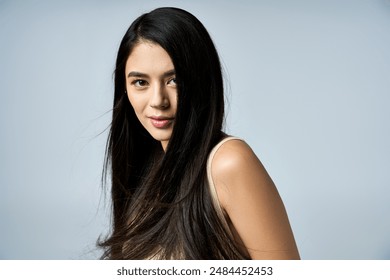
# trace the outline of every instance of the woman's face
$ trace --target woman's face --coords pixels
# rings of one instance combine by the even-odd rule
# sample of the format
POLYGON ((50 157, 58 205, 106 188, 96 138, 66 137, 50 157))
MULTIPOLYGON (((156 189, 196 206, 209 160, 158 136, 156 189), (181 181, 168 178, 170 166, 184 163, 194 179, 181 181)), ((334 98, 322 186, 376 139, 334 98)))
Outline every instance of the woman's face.
POLYGON ((126 89, 129 100, 140 122, 153 138, 161 142, 163 149, 165 150, 170 139, 174 124, 177 106, 177 92, 175 71, 174 66, 168 53, 159 45, 148 41, 144 41, 137 44, 133 49, 127 60, 125 69, 126 79, 126 89))

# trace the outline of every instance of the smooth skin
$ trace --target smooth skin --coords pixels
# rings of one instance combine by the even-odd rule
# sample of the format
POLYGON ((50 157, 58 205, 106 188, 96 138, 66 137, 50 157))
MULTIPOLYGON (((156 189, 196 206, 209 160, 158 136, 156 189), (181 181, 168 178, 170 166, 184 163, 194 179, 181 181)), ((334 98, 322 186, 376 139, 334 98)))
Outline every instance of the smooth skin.
POLYGON ((140 122, 153 138, 161 142, 163 148, 165 151, 172 133, 177 106, 177 92, 175 70, 171 59, 167 52, 160 46, 154 43, 146 41, 142 41, 134 47, 126 63, 125 71, 126 77, 126 89, 129 100, 140 122), (161 127, 155 127, 160 124, 164 126, 161 127), (163 125, 166 121, 167 125, 163 125))
MULTIPOLYGON (((212 164, 212 175, 221 207, 227 214, 231 222, 230 226, 239 244, 243 244, 243 251, 253 259, 300 259, 299 254, 283 203, 271 178, 257 157, 245 142, 238 140, 230 140, 223 144, 215 154, 212 164)), ((173 64, 169 55, 162 47, 152 42, 142 41, 135 46, 126 63, 126 88, 129 100, 140 122, 151 135, 155 139, 161 142, 162 147, 165 151, 173 130, 177 106, 177 96, 176 79, 173 64)))
POLYGON ((285 208, 277 190, 272 180, 258 158, 251 149, 245 142, 238 140, 230 140, 223 144, 215 154, 212 164, 212 176, 221 206, 226 212, 231 221, 231 227, 239 243, 243 244, 251 259, 298 259, 300 258, 285 208))

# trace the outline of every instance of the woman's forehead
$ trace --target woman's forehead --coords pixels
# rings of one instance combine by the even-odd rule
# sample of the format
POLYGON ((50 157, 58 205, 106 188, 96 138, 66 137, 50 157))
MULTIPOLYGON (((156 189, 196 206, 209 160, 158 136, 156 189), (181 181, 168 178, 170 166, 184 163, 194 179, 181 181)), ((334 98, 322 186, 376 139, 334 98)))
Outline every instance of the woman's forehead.
POLYGON ((159 45, 155 43, 148 41, 142 41, 136 44, 133 49, 127 60, 126 65, 126 76, 131 72, 135 72, 144 73, 150 75, 155 75, 168 72, 174 70, 174 66, 172 61, 168 53, 159 45))

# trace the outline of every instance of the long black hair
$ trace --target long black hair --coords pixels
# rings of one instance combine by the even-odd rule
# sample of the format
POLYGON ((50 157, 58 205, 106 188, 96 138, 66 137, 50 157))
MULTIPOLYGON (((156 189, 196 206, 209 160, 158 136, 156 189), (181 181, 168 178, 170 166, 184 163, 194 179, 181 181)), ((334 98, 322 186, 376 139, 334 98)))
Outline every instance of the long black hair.
POLYGON ((149 258, 172 259, 240 259, 244 257, 233 239, 227 232, 217 215, 207 184, 206 164, 210 151, 223 136, 224 107, 223 82, 219 58, 215 47, 207 31, 199 20, 191 14, 178 8, 160 8, 142 15, 133 22, 123 37, 118 51, 115 73, 115 87, 112 122, 106 149, 106 157, 103 175, 110 174, 113 215, 112 233, 100 245, 106 250, 102 258, 115 259, 145 259, 149 258), (127 97, 126 92, 125 64, 135 45, 145 41, 160 45, 169 55, 174 65, 176 75, 178 94, 177 110, 172 134, 165 153, 160 143, 152 138, 139 122, 127 97))

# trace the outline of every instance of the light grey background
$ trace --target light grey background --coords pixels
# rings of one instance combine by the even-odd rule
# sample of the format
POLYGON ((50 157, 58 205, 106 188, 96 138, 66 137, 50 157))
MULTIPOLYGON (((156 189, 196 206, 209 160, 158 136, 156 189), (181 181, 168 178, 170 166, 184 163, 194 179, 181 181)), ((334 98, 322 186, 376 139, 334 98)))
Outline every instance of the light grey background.
POLYGON ((286 205, 302 258, 307 259, 390 259, 390 183, 390 132, 389 128, 390 110, 390 2, 385 0, 207 1, 0 1, 0 188, 0 259, 94 259, 101 254, 95 248, 96 238, 108 231, 109 205, 100 187, 100 177, 113 93, 112 75, 117 48, 126 29, 137 16, 159 6, 176 6, 189 10, 202 21, 213 37, 224 65, 227 81, 227 132, 243 138, 250 144, 273 178, 286 205))

